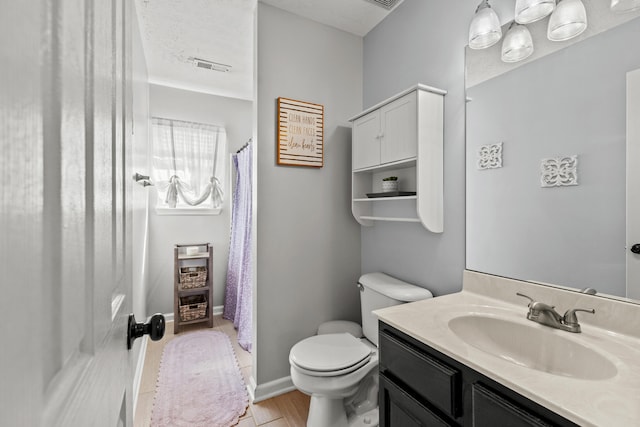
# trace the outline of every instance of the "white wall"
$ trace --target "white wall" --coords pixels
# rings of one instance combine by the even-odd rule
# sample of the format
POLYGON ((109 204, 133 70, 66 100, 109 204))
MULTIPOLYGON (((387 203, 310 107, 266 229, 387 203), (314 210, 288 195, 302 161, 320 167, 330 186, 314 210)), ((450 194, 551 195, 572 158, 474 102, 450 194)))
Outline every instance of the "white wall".
POLYGON ((229 244, 231 197, 231 161, 230 153, 234 153, 248 141, 252 134, 252 102, 171 88, 157 85, 150 85, 150 115, 167 118, 225 126, 227 134, 228 160, 224 187, 225 199, 220 215, 185 216, 175 215, 159 215, 155 213, 156 195, 155 186, 150 191, 149 241, 150 247, 148 305, 148 315, 156 312, 173 313, 173 248, 176 243, 189 243, 212 242, 214 250, 214 291, 213 306, 223 306, 229 244))
POLYGON ((314 334, 318 325, 324 321, 335 319, 360 320, 358 292, 356 282, 360 274, 360 244, 359 227, 352 216, 350 206, 351 130, 347 119, 362 110, 362 39, 358 37, 263 4, 258 3, 258 129, 257 284, 257 324, 256 367, 257 395, 271 383, 289 376, 288 355, 291 347, 299 340, 314 334), (325 166, 321 168, 276 166, 276 103, 279 96, 325 105, 325 166))
POLYGON ((444 234, 432 234, 418 224, 377 223, 372 227, 362 227, 362 272, 383 271, 399 278, 429 288, 436 296, 459 291, 462 286, 462 272, 464 268, 465 219, 465 114, 464 53, 469 22, 475 10, 475 5, 467 2, 455 2, 431 0, 406 0, 364 38, 364 108, 369 107, 417 83, 421 83, 447 90, 445 98, 444 141, 444 234))

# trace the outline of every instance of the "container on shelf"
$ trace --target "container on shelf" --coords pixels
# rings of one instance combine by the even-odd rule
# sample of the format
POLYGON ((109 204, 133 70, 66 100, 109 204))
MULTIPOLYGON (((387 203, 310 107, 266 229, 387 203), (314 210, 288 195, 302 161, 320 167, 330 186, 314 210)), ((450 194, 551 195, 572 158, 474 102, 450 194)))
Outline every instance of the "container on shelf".
POLYGON ((206 284, 207 274, 207 270, 205 266, 193 266, 189 267, 180 267, 180 289, 190 289, 204 287, 206 284))
POLYGON ((383 180, 382 185, 382 191, 385 192, 393 192, 398 191, 398 181, 396 180, 389 180, 387 181, 383 180))
POLYGON ((180 297, 180 301, 179 312, 181 321, 186 322, 204 318, 206 317, 207 309, 207 300, 204 294, 203 294, 180 297))

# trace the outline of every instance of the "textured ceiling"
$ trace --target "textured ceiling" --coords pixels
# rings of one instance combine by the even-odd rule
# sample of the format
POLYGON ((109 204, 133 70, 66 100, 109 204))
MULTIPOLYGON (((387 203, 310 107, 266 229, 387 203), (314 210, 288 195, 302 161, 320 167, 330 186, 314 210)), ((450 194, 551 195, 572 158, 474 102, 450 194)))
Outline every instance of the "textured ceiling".
MULTIPOLYGON (((257 0, 135 0, 150 83, 224 96, 249 100, 253 98, 254 14, 257 7, 257 0), (232 66, 231 70, 225 73, 197 68, 189 60, 190 56, 232 66)), ((364 36, 391 12, 369 0, 259 0, 264 3, 359 36, 364 36)))
MULTIPOLYGON (((285 10, 295 14, 342 30, 360 36, 364 36, 374 27, 387 16, 390 11, 383 7, 372 2, 374 0, 260 0, 260 2, 285 10)), ((394 8, 401 4, 403 0, 399 0, 394 8)))
POLYGON ((257 0, 135 0, 139 19, 144 51, 151 83, 242 99, 253 99, 253 30, 254 12, 257 4, 257 0), (225 73, 197 68, 187 59, 194 57, 233 66, 231 70, 225 73))

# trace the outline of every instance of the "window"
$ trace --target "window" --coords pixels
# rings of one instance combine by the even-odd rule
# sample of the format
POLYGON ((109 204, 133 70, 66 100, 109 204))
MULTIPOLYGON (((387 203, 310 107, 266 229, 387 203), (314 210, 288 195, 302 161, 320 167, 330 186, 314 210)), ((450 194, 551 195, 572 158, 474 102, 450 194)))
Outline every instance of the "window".
POLYGON ((225 174, 226 144, 226 132, 223 127, 161 118, 152 118, 153 164, 153 178, 158 194, 157 211, 164 213, 220 213, 223 201, 223 181, 225 174))

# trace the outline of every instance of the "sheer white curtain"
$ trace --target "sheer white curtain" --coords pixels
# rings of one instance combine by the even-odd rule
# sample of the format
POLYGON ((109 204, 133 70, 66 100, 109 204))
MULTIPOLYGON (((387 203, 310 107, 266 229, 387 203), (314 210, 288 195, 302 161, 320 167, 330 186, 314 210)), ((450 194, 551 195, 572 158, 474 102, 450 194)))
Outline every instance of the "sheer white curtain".
POLYGON ((226 152, 226 132, 223 127, 154 117, 152 121, 153 137, 153 177, 158 193, 158 206, 172 208, 181 207, 220 208, 224 197, 221 180, 224 176, 226 152))

